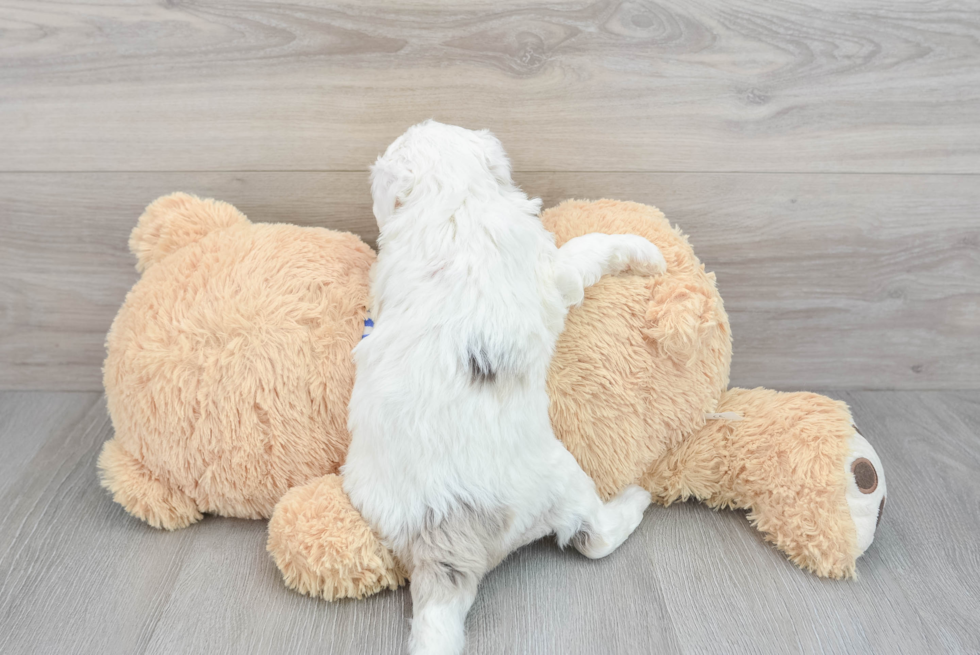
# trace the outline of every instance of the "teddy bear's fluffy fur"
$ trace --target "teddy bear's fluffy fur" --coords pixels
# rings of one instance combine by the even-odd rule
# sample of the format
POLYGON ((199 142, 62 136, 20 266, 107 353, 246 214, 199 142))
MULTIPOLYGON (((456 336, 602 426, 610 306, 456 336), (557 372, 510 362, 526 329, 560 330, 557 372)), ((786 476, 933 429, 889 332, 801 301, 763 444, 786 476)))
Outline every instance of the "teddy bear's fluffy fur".
MULTIPOLYGON (((269 547, 289 587, 324 598, 359 597, 404 583, 406 574, 349 503, 336 473, 347 449, 346 408, 354 378, 350 350, 361 337, 373 252, 354 236, 313 228, 250 223, 229 205, 176 194, 153 202, 141 219, 130 244, 145 271, 116 318, 107 340, 106 393, 116 434, 105 446, 99 462, 103 483, 130 513, 158 527, 180 529, 207 513, 254 518, 270 516, 269 547)), ((706 273, 681 232, 670 226, 657 209, 633 203, 569 201, 541 215, 559 244, 586 232, 639 233, 657 244, 668 263, 667 275, 652 278, 608 277, 587 290, 584 303, 570 312, 549 372, 550 413, 555 432, 608 499, 630 483, 639 483, 663 504, 695 497, 715 507, 747 508, 750 520, 795 563, 825 577, 850 577, 868 540, 858 541, 857 530, 872 534, 884 500, 884 474, 874 456, 881 485, 857 491, 852 471, 858 438, 846 405, 815 394, 727 388, 732 338, 713 275, 706 273), (732 413, 706 420, 705 413, 732 413)))
POLYGON ((376 255, 354 235, 323 229, 252 223, 229 204, 174 193, 153 203, 141 218, 129 242, 144 276, 128 295, 109 332, 103 378, 116 436, 104 446, 99 462, 103 483, 123 506, 155 527, 173 529, 187 526, 209 513, 246 518, 267 518, 284 492, 313 478, 338 471, 348 449, 347 406, 355 374, 350 352, 361 336, 368 285, 367 272, 376 255))

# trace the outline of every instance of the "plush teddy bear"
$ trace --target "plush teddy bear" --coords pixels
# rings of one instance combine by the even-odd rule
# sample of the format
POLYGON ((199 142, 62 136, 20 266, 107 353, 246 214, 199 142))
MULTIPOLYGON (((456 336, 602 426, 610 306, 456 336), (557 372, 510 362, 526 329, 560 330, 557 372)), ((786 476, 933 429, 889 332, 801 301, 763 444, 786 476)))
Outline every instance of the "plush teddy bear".
MULTIPOLYGON (((175 530, 199 520, 203 513, 270 520, 268 546, 289 587, 326 598, 359 597, 404 583, 406 575, 345 497, 338 472, 347 450, 346 410, 355 372, 349 350, 364 336, 370 266, 375 254, 355 236, 324 229, 253 223, 227 204, 176 193, 150 204, 129 240, 143 276, 130 292, 108 335, 104 383, 116 436, 105 444, 99 462, 102 483, 127 511, 154 526, 175 530)), ((820 575, 838 578, 854 575, 856 558, 870 545, 885 502, 885 481, 880 459, 852 423, 847 405, 816 394, 728 388, 731 342, 728 321, 712 274, 706 273, 682 233, 651 206, 605 200, 592 203, 569 200, 541 216, 558 243, 589 232, 638 233, 658 245, 669 265, 664 276, 609 276, 587 290, 583 305, 571 310, 552 362, 548 383, 554 431, 608 498, 632 482, 645 486, 661 504, 696 498, 711 506, 748 509, 748 519, 795 563, 820 575)))

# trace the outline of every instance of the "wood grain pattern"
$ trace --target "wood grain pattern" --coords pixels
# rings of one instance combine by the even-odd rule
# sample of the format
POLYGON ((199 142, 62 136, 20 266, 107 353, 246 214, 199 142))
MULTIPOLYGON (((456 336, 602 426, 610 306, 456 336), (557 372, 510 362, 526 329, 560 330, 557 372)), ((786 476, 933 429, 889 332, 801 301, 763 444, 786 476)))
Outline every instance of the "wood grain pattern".
POLYGON ((69 431, 96 404, 101 402, 101 394, 92 392, 70 393, 48 392, 0 392, 0 435, 17 435, 2 442, 3 455, 0 459, 0 495, 9 491, 22 472, 21 467, 33 458, 42 447, 60 431, 69 431))
POLYGON ((0 171, 361 170, 407 125, 428 117, 498 132, 520 171, 772 171, 980 173, 980 12, 974 2, 893 3, 882 0, 830 0, 818 3, 733 1, 685 2, 598 1, 439 3, 328 3, 311 0, 277 3, 240 0, 166 2, 1 0, 0 11, 0 171))
MULTIPOLYGON (((980 224, 976 216, 980 195, 978 176, 611 173, 522 173, 516 177, 529 193, 543 198, 547 207, 567 197, 618 197, 657 205, 689 234, 699 256, 717 275, 735 333, 733 384, 782 388, 980 388, 980 224)), ((0 205, 6 207, 0 244, 0 388, 100 390, 104 336, 126 292, 137 278, 125 243, 143 207, 156 196, 179 188, 233 202, 256 221, 281 221, 351 230, 372 242, 376 235, 365 173, 258 173, 0 174, 0 205)))
MULTIPOLYGON (((871 550, 859 560, 857 581, 824 581, 794 567, 760 537, 739 512, 715 512, 694 503, 651 509, 635 534, 610 558, 591 562, 544 540, 517 552, 486 578, 468 622, 468 653, 597 654, 725 652, 729 653, 974 652, 980 649, 980 547, 975 537, 980 531, 980 394, 976 391, 918 392, 864 392, 840 392, 886 465, 889 489, 887 510, 871 550)), ((99 446, 112 432, 98 394, 0 393, 0 451, 7 453, 11 484, 0 492, 0 653, 150 653, 402 653, 406 645, 411 603, 405 588, 361 601, 326 603, 287 592, 264 548, 265 522, 209 518, 175 534, 154 530, 128 516, 97 486, 94 465, 99 446), (23 420, 33 414, 45 417, 43 427, 23 420), (37 448, 17 449, 24 440, 37 440, 37 448)))

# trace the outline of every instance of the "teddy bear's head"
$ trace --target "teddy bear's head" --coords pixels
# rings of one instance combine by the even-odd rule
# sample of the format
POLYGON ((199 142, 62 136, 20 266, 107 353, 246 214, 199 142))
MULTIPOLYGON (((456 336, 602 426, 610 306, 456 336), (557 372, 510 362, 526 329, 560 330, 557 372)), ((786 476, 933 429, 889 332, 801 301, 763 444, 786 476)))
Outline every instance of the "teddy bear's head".
POLYGON ((116 435, 106 446, 101 463, 103 482, 123 505, 152 524, 170 528, 184 526, 206 512, 249 518, 267 517, 284 491, 313 477, 336 471, 345 457, 348 441, 346 426, 347 405, 354 373, 349 351, 361 336, 373 251, 353 234, 290 225, 252 223, 230 204, 178 193, 162 197, 147 207, 129 241, 142 276, 127 297, 108 334, 103 382, 116 435))

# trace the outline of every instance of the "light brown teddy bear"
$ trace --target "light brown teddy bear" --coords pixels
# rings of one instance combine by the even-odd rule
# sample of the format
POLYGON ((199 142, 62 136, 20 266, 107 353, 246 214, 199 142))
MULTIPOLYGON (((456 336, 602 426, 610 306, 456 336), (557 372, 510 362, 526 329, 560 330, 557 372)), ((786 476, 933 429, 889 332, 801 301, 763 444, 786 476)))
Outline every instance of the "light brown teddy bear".
MULTIPOLYGON (((98 459, 103 484, 126 510, 156 527, 176 530, 199 520, 203 513, 249 518, 269 518, 269 547, 290 588, 326 598, 359 597, 404 583, 404 572, 347 500, 338 475, 349 441, 345 417, 354 374, 350 351, 364 333, 369 270, 375 254, 355 236, 317 228, 252 223, 227 204, 176 193, 150 204, 129 240, 143 276, 129 294, 108 335, 104 379, 109 410, 116 432, 98 459)), ((631 483, 641 484, 663 505, 695 497, 711 506, 749 509, 748 519, 797 564, 824 577, 853 576, 856 560, 871 543, 885 500, 885 479, 878 455, 854 427, 846 405, 815 394, 727 388, 731 353, 730 327, 712 274, 706 273, 684 237, 654 207, 606 200, 593 203, 570 201, 544 212, 541 219, 559 244, 589 232, 641 234, 658 246, 668 262, 667 273, 658 277, 609 276, 587 290, 584 304, 571 310, 553 360, 548 383, 554 430, 608 499, 631 483)))

